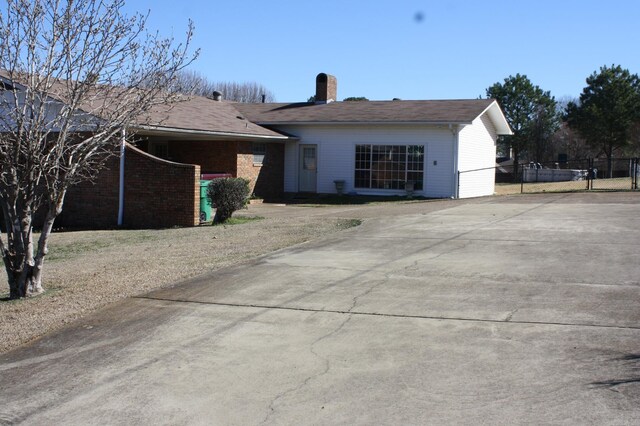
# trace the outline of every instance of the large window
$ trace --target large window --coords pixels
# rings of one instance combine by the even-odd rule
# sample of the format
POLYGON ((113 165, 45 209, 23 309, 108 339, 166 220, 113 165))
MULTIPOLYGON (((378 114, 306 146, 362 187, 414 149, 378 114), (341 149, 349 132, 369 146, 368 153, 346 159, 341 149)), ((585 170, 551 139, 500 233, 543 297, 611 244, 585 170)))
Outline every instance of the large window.
POLYGON ((414 181, 414 190, 423 190, 424 158, 424 145, 356 145, 355 160, 355 188, 384 189, 405 189, 406 181, 414 181))

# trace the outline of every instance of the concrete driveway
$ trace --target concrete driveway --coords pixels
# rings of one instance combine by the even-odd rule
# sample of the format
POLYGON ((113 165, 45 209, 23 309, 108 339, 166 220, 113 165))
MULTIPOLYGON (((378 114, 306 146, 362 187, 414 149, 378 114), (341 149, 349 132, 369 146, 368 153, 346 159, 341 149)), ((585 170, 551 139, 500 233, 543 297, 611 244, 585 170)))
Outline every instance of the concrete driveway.
POLYGON ((362 225, 322 240, 280 251, 245 264, 118 304, 28 346, 0 357, 0 423, 42 424, 616 424, 640 424, 640 194, 573 194, 526 197, 509 197, 453 202, 350 208, 261 207, 262 214, 308 214, 370 217, 362 225))

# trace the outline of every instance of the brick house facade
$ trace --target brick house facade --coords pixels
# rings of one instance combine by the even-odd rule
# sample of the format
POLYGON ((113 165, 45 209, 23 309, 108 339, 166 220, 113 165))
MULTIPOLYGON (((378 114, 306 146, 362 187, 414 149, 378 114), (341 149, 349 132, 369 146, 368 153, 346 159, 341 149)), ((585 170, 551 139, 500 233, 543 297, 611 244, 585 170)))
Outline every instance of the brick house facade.
MULTIPOLYGON (((268 143, 232 140, 211 141, 201 140, 169 140, 164 142, 167 148, 167 160, 179 163, 200 165, 201 174, 217 174, 222 173, 250 180, 250 189, 252 194, 267 201, 280 200, 283 194, 284 170, 284 145, 280 143, 268 143), (265 150, 260 162, 254 161, 254 145, 262 145, 265 150)), ((145 152, 149 152, 149 146, 154 140, 143 140, 136 145, 145 152)))
POLYGON ((284 187, 284 141, 292 138, 254 124, 243 118, 233 104, 199 97, 193 97, 185 101, 153 112, 150 121, 160 124, 134 126, 126 132, 131 140, 125 145, 123 193, 120 192, 120 156, 110 157, 105 168, 90 182, 84 182, 69 189, 62 214, 56 221, 56 226, 100 229, 120 226, 131 228, 153 228, 177 226, 195 226, 199 224, 201 178, 203 174, 221 173, 249 179, 251 194, 270 202, 282 198, 284 187), (123 211, 122 222, 118 223, 121 199, 123 211))
MULTIPOLYGON (((266 144, 266 152, 261 164, 255 163, 251 142, 241 141, 177 141, 169 144, 170 160, 158 158, 144 151, 148 146, 148 142, 140 144, 140 148, 127 144, 125 158, 123 228, 158 228, 176 226, 195 226, 199 225, 201 173, 224 173, 250 180, 251 193, 268 201, 279 200, 283 194, 284 170, 284 148, 282 144, 266 144)), ((56 221, 57 226, 95 229, 114 228, 118 226, 119 197, 119 157, 112 157, 92 182, 83 182, 69 189, 63 211, 56 221)))

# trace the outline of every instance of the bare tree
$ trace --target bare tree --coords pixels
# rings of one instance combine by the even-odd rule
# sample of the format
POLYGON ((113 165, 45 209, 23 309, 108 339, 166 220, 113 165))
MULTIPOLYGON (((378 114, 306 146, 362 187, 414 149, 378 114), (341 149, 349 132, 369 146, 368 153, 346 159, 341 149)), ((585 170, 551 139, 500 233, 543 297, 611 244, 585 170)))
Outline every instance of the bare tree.
POLYGON ((170 89, 174 92, 189 95, 194 95, 207 97, 211 98, 213 93, 216 89, 213 83, 209 81, 206 77, 192 70, 182 70, 177 77, 170 89))
POLYGON ((6 9, 0 12, 0 198, 5 236, 0 233, 0 249, 7 273, 11 299, 43 292, 42 271, 49 236, 55 219, 62 211, 66 192, 70 185, 93 177, 108 157, 124 145, 125 129, 133 123, 144 124, 148 113, 153 106, 177 100, 164 89, 174 83, 177 73, 198 56, 189 52, 193 26, 189 23, 185 41, 178 43, 145 30, 147 15, 124 16, 123 12, 124 0, 7 0, 6 9), (38 241, 34 244, 34 226, 41 229, 38 241), (38 216, 43 216, 42 222, 35 223, 38 216))
POLYGON ((197 72, 190 70, 185 70, 179 73, 179 77, 171 87, 173 91, 185 94, 202 96, 212 98, 215 91, 222 93, 224 99, 229 101, 251 103, 270 102, 275 102, 275 95, 269 90, 261 84, 254 82, 214 82, 197 72))

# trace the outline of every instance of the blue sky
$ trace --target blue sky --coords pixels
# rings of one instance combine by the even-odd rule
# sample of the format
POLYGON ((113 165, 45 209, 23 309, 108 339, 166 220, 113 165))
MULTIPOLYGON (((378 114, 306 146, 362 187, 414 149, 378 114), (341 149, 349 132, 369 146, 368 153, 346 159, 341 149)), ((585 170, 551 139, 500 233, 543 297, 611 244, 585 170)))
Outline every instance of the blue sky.
POLYGON ((559 99, 568 96, 577 97, 585 85, 586 77, 604 65, 619 64, 635 73, 640 73, 640 0, 539 0, 535 1, 503 0, 378 1, 340 0, 247 0, 243 1, 191 0, 128 0, 127 8, 132 11, 151 12, 149 27, 164 34, 182 37, 189 18, 194 21, 196 29, 194 45, 201 48, 201 57, 190 67, 214 81, 253 81, 263 84, 282 102, 304 101, 315 92, 315 77, 320 71, 332 74, 338 79, 338 98, 364 96, 372 100, 478 98, 492 84, 517 73, 526 74, 530 80, 559 99))

